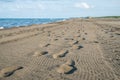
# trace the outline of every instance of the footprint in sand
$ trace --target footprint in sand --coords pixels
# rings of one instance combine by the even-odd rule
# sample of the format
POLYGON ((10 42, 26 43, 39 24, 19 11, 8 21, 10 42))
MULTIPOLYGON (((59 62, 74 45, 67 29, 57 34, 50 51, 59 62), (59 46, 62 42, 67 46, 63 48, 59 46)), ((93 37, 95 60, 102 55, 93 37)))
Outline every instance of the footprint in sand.
POLYGON ((18 66, 10 66, 12 67, 7 67, 2 69, 0 72, 0 78, 12 76, 10 75, 14 74, 14 72, 23 68, 24 67, 18 66))
POLYGON ((80 49, 84 47, 81 45, 74 45, 73 44, 72 49, 80 49))
POLYGON ((87 35, 87 33, 83 33, 86 35, 87 35))
POLYGON ((57 70, 58 73, 66 74, 70 72, 71 70, 72 72, 73 67, 65 64, 64 64, 60 65, 60 66, 57 70))
POLYGON ((40 43, 39 47, 47 47, 51 45, 52 44, 46 43, 45 45, 41 44, 40 43))
POLYGON ((73 45, 78 44, 80 42, 78 41, 71 41, 70 44, 73 45))
POLYGON ((74 67, 75 63, 73 60, 69 60, 64 64, 60 65, 57 69, 57 72, 63 74, 70 74, 72 73, 77 69, 74 67))
POLYGON ((71 59, 69 60, 64 64, 71 66, 74 66, 75 65, 75 61, 71 59))
POLYGON ((72 38, 64 38, 64 40, 75 40, 72 38))
POLYGON ((46 51, 37 50, 37 52, 36 50, 33 56, 38 57, 49 53, 46 51))
POLYGON ((100 43, 96 40, 92 42, 96 43, 100 43))
POLYGON ((57 41, 59 39, 54 39, 54 41, 57 41))
POLYGON ((53 54, 53 58, 56 59, 60 57, 63 57, 70 51, 66 50, 62 50, 62 51, 56 54, 53 54))
POLYGON ((49 44, 47 44, 43 47, 47 47, 51 45, 51 44, 47 43, 49 44))
POLYGON ((82 36, 80 34, 76 34, 75 36, 74 34, 74 38, 77 38, 82 36))
POLYGON ((81 35, 77 35, 77 37, 81 37, 81 35))
POLYGON ((86 38, 82 38, 82 40, 86 40, 86 38))
POLYGON ((120 32, 115 32, 115 35, 120 35, 120 32))

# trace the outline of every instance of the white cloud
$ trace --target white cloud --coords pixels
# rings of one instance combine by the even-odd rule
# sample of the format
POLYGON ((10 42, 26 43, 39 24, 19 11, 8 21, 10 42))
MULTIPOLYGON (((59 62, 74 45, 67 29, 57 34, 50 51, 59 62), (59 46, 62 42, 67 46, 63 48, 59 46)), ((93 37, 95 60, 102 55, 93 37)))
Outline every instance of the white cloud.
POLYGON ((94 6, 93 5, 89 5, 89 4, 85 2, 81 2, 79 3, 75 3, 74 7, 75 6, 77 8, 84 8, 85 9, 94 8, 94 6))
POLYGON ((44 4, 37 2, 33 2, 29 1, 21 2, 18 0, 15 1, 11 3, 4 3, 0 5, 1 9, 0 10, 2 11, 6 11, 4 10, 9 11, 22 11, 25 10, 23 11, 33 10, 31 11, 35 10, 33 11, 37 10, 35 11, 41 10, 45 10, 46 8, 44 4))
POLYGON ((45 8, 42 4, 38 4, 30 5, 22 5, 24 4, 20 5, 21 4, 15 6, 17 7, 15 8, 20 9, 39 9, 44 10, 45 8))

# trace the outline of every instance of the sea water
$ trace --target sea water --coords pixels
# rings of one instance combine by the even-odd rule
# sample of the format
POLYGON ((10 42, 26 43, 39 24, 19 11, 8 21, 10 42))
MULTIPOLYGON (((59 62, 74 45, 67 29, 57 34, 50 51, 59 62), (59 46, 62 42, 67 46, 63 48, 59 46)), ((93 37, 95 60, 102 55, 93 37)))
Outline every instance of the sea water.
POLYGON ((12 19, 14 18, 3 18, 5 19, 0 19, 0 29, 4 29, 9 28, 16 27, 29 26, 35 24, 43 24, 55 22, 65 20, 65 18, 41 18, 37 19, 39 18, 30 19, 26 18, 28 19, 22 18, 23 19, 17 18, 12 19))

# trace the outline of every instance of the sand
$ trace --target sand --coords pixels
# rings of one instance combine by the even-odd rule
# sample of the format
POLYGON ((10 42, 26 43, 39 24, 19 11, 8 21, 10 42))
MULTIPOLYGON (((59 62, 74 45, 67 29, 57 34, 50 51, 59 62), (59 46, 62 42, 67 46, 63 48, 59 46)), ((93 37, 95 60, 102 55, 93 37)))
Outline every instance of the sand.
POLYGON ((39 25, 34 25, 27 27, 14 28, 2 30, 0 30, 0 73, 2 76, 1 78, 0 76, 0 80, 120 80, 120 19, 71 19, 65 21, 39 25), (57 58, 52 57, 57 54, 63 55, 57 58), (18 66, 22 67, 22 69, 17 70, 18 66), (11 66, 16 66, 15 68, 13 67, 11 69, 11 66))

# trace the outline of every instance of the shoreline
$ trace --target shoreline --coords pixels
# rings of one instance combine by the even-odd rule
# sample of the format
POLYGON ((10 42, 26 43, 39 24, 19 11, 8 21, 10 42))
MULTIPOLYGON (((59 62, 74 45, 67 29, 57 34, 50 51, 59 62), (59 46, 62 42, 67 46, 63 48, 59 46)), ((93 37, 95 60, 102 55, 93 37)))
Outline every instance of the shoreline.
MULTIPOLYGON (((53 22, 43 22, 43 23, 39 23, 39 24, 36 23, 36 24, 34 23, 34 24, 31 24, 30 25, 28 24, 29 25, 13 26, 9 28, 5 28, 2 26, 0 28, 1 31, 2 29, 11 29, 11 28, 28 27, 33 25, 51 24, 51 23, 55 23, 55 22, 62 22, 62 21, 65 21, 68 20, 68 18, 67 19, 63 19, 63 20, 57 20, 53 22)), ((61 19, 61 18, 58 18, 58 19, 61 19)), ((18 20, 20 20, 19 18, 18 20)), ((47 18, 44 18, 47 19, 47 18)), ((17 19, 17 18, 16 18, 17 19)), ((38 19, 39 19, 39 18, 38 19)), ((49 19, 49 18, 48 19, 49 19)), ((57 19, 57 18, 56 18, 57 19)))
MULTIPOLYGON (((89 19, 85 18, 87 19, 83 18, 67 18, 67 19, 55 21, 56 22, 48 22, 39 24, 35 24, 23 26, 14 26, 10 28, 5 28, 1 26, 0 29, 1 30, 5 30, 17 28, 24 27, 34 26, 37 25, 35 26, 40 25, 49 24, 53 24, 59 22, 63 22, 69 20, 75 20, 73 19, 77 20, 76 19, 88 20, 92 20, 96 19, 101 20, 106 20, 113 21, 111 20, 119 21, 120 19, 120 18, 91 18, 89 19)), ((12 19, 11 17, 10 19, 12 19)), ((25 17, 25 19, 26 19, 26 18, 25 17)), ((28 19, 29 19, 29 18, 28 17, 28 19)), ((38 17, 38 19, 39 19, 39 18, 38 17)), ((49 19, 49 18, 48 17, 48 19, 49 19)))
POLYGON ((0 30, 7 30, 12 29, 23 28, 27 27, 36 26, 46 25, 49 24, 47 25, 51 24, 55 24, 61 22, 63 22, 71 19, 66 19, 64 20, 63 20, 52 22, 45 23, 37 24, 28 25, 24 26, 20 26, 16 27, 14 26, 10 28, 8 28, 0 27, 0 30))

